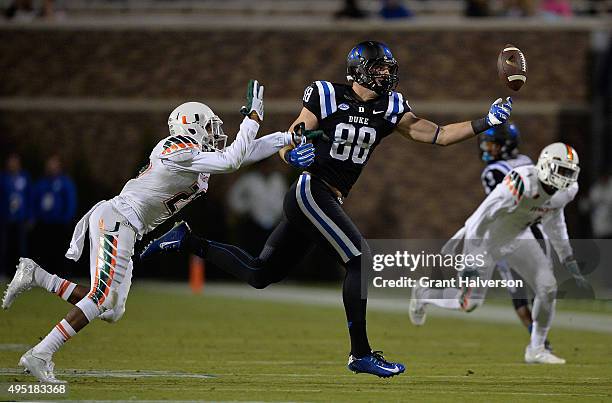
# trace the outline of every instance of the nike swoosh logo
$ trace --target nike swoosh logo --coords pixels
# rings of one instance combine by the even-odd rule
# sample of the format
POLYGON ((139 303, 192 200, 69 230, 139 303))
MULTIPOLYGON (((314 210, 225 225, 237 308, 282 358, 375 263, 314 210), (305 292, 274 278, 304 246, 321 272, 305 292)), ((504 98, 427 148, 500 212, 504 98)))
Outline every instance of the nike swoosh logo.
POLYGON ((373 113, 374 114, 378 114, 386 112, 383 110, 382 111, 378 111, 374 110, 373 113))
POLYGON ((379 365, 375 365, 379 368, 382 369, 391 373, 398 373, 399 371, 399 369, 396 364, 393 369, 386 368, 379 365))
POLYGON ((164 249, 165 247, 179 242, 180 241, 167 241, 169 242, 164 242, 160 243, 160 248, 164 249))

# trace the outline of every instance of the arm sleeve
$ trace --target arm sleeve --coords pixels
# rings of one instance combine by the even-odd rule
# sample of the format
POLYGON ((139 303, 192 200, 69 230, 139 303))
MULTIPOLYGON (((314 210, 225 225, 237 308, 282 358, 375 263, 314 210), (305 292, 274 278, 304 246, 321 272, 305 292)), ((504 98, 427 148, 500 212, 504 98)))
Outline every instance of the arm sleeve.
POLYGON ((251 148, 247 156, 243 162, 243 165, 249 165, 267 158, 276 153, 284 147, 292 143, 292 135, 288 132, 276 132, 254 140, 252 143, 251 148))
POLYGON ((573 255, 572 247, 570 243, 565 220, 563 208, 559 208, 548 214, 543 218, 542 223, 544 231, 549 238, 550 241, 561 262, 565 261, 569 257, 573 255))
POLYGON ((246 116, 233 143, 222 152, 194 152, 191 158, 186 158, 183 156, 174 160, 171 155, 161 159, 162 163, 171 169, 199 173, 208 173, 212 174, 223 173, 227 173, 235 171, 240 167, 249 153, 251 146, 259 128, 259 124, 246 116))

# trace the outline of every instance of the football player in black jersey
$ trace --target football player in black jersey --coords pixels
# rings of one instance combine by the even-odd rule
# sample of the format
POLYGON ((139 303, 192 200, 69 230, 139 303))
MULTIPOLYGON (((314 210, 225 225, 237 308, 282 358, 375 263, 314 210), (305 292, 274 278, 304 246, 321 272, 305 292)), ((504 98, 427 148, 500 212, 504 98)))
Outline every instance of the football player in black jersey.
POLYGON ((509 118, 512 106, 511 98, 496 100, 484 118, 441 126, 413 114, 407 100, 395 90, 398 83, 398 63, 387 46, 381 42, 367 41, 356 45, 347 55, 347 71, 348 85, 317 81, 306 87, 303 97, 303 108, 289 130, 299 127, 309 136, 313 130, 323 130, 323 135, 313 140, 310 150, 302 145, 281 150, 282 159, 292 165, 306 168, 284 197, 284 218, 268 239, 259 257, 252 257, 238 247, 197 238, 185 223, 180 223, 145 249, 143 257, 165 250, 187 249, 256 288, 262 288, 282 280, 316 242, 329 250, 347 270, 343 285, 343 297, 351 345, 348 364, 350 370, 389 378, 405 371, 404 365, 386 361, 380 352, 371 350, 366 331, 366 296, 361 294, 361 262, 370 252, 364 237, 342 208, 342 200, 347 196, 373 152, 382 139, 395 133, 416 141, 446 146, 471 138, 493 126, 501 124, 509 118))
MULTIPOLYGON (((478 135, 478 143, 481 160, 487 163, 481 174, 481 179, 484 190, 487 195, 500 183, 511 170, 517 167, 534 164, 528 156, 519 153, 518 146, 520 142, 520 135, 517 125, 511 122, 493 127, 478 135)), ((524 290, 515 288, 508 288, 517 316, 531 334, 532 328, 532 317, 528 299, 524 290)), ((545 253, 550 259, 550 246, 544 238, 544 233, 541 227, 541 223, 535 223, 531 227, 534 238, 540 240, 545 253)), ((505 262, 498 262, 496 267, 502 278, 511 279, 517 276, 505 262)), ((552 351, 551 343, 547 339, 544 346, 547 350, 552 351)))

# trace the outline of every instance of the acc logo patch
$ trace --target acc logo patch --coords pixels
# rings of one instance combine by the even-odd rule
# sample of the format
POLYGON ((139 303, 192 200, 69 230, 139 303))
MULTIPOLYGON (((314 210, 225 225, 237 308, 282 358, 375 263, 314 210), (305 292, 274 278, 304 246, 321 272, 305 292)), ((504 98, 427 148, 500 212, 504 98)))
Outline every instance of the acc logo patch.
POLYGON ((339 105, 338 108, 345 111, 349 109, 349 105, 348 105, 344 103, 343 103, 339 105))

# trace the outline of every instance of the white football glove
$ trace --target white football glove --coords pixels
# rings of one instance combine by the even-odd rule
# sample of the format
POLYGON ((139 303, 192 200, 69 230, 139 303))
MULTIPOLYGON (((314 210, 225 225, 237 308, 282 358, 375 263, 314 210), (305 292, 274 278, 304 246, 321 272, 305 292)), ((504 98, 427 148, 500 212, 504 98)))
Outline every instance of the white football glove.
POLYGON ((512 109, 512 99, 508 96, 505 103, 502 103, 502 98, 498 98, 491 106, 487 116, 486 117, 486 123, 490 126, 494 126, 502 124, 508 120, 510 116, 512 109))
POLYGON ((264 104, 263 102, 264 86, 259 84, 257 80, 250 80, 248 84, 247 93, 246 105, 242 107, 240 111, 243 115, 248 116, 253 112, 256 112, 260 120, 263 121, 264 117, 264 104))

